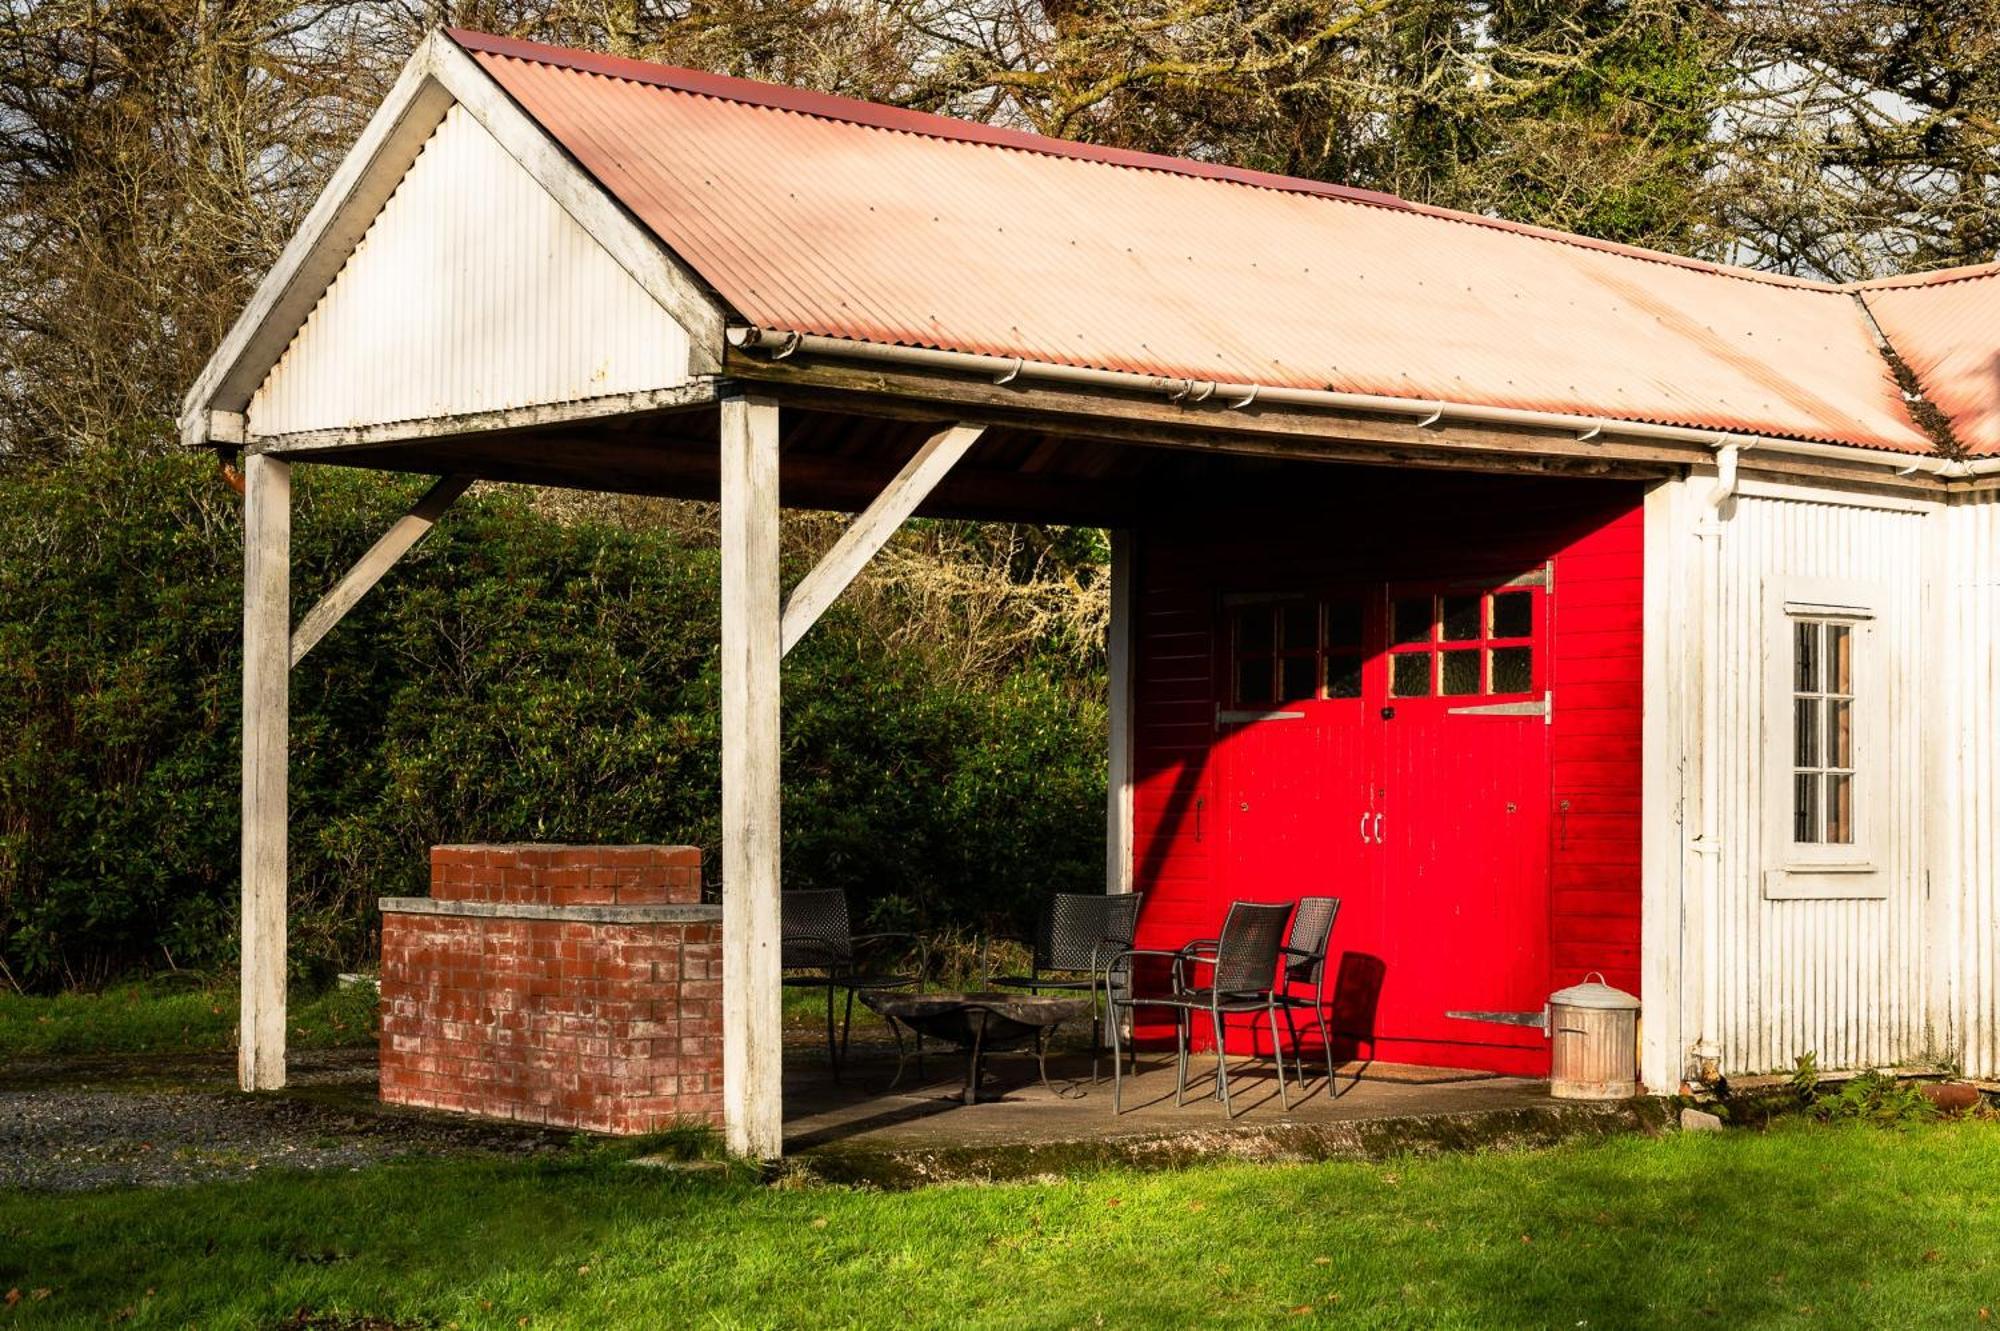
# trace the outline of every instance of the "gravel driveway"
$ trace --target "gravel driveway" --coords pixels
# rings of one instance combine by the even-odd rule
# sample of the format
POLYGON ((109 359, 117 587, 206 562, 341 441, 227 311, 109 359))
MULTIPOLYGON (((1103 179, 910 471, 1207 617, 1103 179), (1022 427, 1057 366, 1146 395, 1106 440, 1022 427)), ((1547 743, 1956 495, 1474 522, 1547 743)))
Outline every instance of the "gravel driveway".
POLYGON ((233 1091, 234 1065, 231 1055, 105 1057, 16 1061, 0 1071, 0 1188, 76 1191, 125 1186, 169 1186, 247 1176, 262 1168, 353 1169, 410 1156, 467 1155, 523 1156, 562 1150, 574 1139, 570 1133, 383 1106, 375 1100, 376 1062, 373 1048, 295 1053, 286 1091, 248 1097, 233 1091))

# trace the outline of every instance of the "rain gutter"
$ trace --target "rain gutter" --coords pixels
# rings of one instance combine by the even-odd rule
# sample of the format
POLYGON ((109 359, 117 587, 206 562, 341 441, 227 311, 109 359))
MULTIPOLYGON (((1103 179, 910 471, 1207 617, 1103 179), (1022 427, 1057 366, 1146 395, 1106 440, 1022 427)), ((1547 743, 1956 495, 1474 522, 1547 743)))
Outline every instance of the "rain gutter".
POLYGON ((1524 409, 1281 386, 1220 383, 1028 361, 1024 359, 868 342, 738 325, 727 329, 728 342, 739 349, 769 351, 777 361, 798 353, 989 376, 997 384, 1031 380, 1111 391, 1158 394, 1180 405, 1215 404, 1224 410, 1243 409, 1257 403, 1327 411, 1350 411, 1414 417, 1419 425, 1464 422, 1570 431, 1581 441, 1605 436, 1696 445, 1715 451, 1756 448, 1761 452, 1878 465, 1907 476, 1919 472, 1945 480, 2000 473, 2000 457, 1970 461, 1858 447, 1524 409))

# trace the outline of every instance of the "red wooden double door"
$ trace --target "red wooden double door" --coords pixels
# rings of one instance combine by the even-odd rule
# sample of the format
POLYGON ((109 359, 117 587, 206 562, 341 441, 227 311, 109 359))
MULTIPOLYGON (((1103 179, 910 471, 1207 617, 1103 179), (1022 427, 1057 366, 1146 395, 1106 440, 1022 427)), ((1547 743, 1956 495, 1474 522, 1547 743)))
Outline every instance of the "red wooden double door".
POLYGON ((1550 973, 1550 593, 1546 569, 1522 576, 1313 587, 1282 594, 1224 595, 1219 606, 1216 733, 1211 765, 1217 817, 1214 882, 1226 899, 1272 900, 1322 894, 1342 899, 1330 978, 1342 1054, 1533 1075, 1547 1070, 1547 1046, 1539 1030, 1453 1019, 1448 1009, 1534 1011, 1546 997, 1550 973))

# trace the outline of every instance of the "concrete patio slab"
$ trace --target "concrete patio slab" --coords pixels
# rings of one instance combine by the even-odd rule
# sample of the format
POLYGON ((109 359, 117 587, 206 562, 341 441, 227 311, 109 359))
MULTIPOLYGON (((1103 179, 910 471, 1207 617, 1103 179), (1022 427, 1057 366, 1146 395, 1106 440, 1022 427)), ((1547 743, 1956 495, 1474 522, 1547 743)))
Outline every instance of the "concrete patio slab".
POLYGON ((1193 1065, 1186 1104, 1177 1107, 1171 1056, 1142 1055, 1139 1074, 1125 1078, 1122 1113, 1115 1113, 1108 1060, 1102 1082, 1092 1085, 1088 1055, 1067 1052, 1050 1058, 1051 1088, 1040 1084, 1032 1056, 996 1055, 989 1062, 989 1089, 1004 1092, 1004 1099, 967 1106, 958 1102, 964 1063, 956 1052, 933 1053, 920 1077, 912 1064, 892 1090, 897 1060, 889 1049, 856 1046, 838 1083, 830 1074, 823 1051, 794 1048, 787 1057, 785 1144, 789 1167, 814 1176, 894 1186, 947 1180, 1023 1177, 1097 1165, 1170 1166, 1216 1157, 1275 1161, 1376 1158, 1413 1152, 1543 1144, 1578 1137, 1657 1128, 1668 1118, 1656 1099, 1596 1105, 1550 1099, 1546 1082, 1467 1072, 1353 1063, 1336 1069, 1331 1096, 1323 1066, 1310 1067, 1303 1090, 1292 1080, 1290 1108, 1282 1105, 1269 1060, 1231 1060, 1232 1117, 1214 1096, 1213 1059, 1202 1057, 1193 1065))

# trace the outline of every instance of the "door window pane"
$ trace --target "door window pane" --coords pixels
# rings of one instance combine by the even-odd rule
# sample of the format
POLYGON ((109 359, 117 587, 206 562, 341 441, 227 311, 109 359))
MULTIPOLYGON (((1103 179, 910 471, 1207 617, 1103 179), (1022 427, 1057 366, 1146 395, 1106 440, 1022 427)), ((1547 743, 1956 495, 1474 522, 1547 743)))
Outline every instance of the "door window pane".
POLYGON ((1331 699, 1345 699, 1360 698, 1362 690, 1362 658, 1355 656, 1328 656, 1326 663, 1326 696, 1331 699))
POLYGON ((1481 654, 1476 650, 1459 650, 1440 653, 1441 673, 1441 693, 1450 696, 1472 695, 1480 692, 1480 670, 1481 654))
POLYGON ((1332 601, 1326 604, 1325 631, 1325 645, 1329 648, 1358 648, 1362 646, 1363 610, 1361 605, 1351 602, 1332 601))
POLYGON ((1238 612, 1236 630, 1236 649, 1239 654, 1271 651, 1272 645, 1272 629, 1273 613, 1268 605, 1243 608, 1238 612))
POLYGON ((1392 642, 1397 645, 1429 643, 1432 639, 1433 599, 1428 596, 1412 598, 1401 598, 1395 601, 1392 608, 1392 642))
POLYGON ((1442 638, 1447 641, 1476 641, 1480 636, 1480 617, 1481 597, 1474 596, 1446 596, 1442 598, 1442 638))
POLYGON ((1281 701, 1295 701, 1313 698, 1316 692, 1317 660, 1313 655, 1297 655, 1280 658, 1281 701))
POLYGON ((1492 691, 1497 694, 1530 692, 1533 685, 1532 648, 1524 647, 1495 648, 1491 653, 1492 691))
POLYGON ((1317 605, 1308 603, 1301 605, 1288 605, 1281 611, 1281 647, 1286 650, 1312 650, 1317 647, 1319 635, 1317 605))
POLYGON ((1492 637, 1497 638, 1527 638, 1533 635, 1533 594, 1525 591, 1495 593, 1492 599, 1492 637))
POLYGON ((1236 698, 1239 704, 1267 704, 1275 701, 1273 686, 1273 661, 1269 658, 1257 658, 1239 661, 1237 667, 1236 698))
POLYGON ((1421 697, 1430 695, 1431 657, 1429 653, 1417 652, 1392 655, 1391 695, 1399 697, 1421 697))

